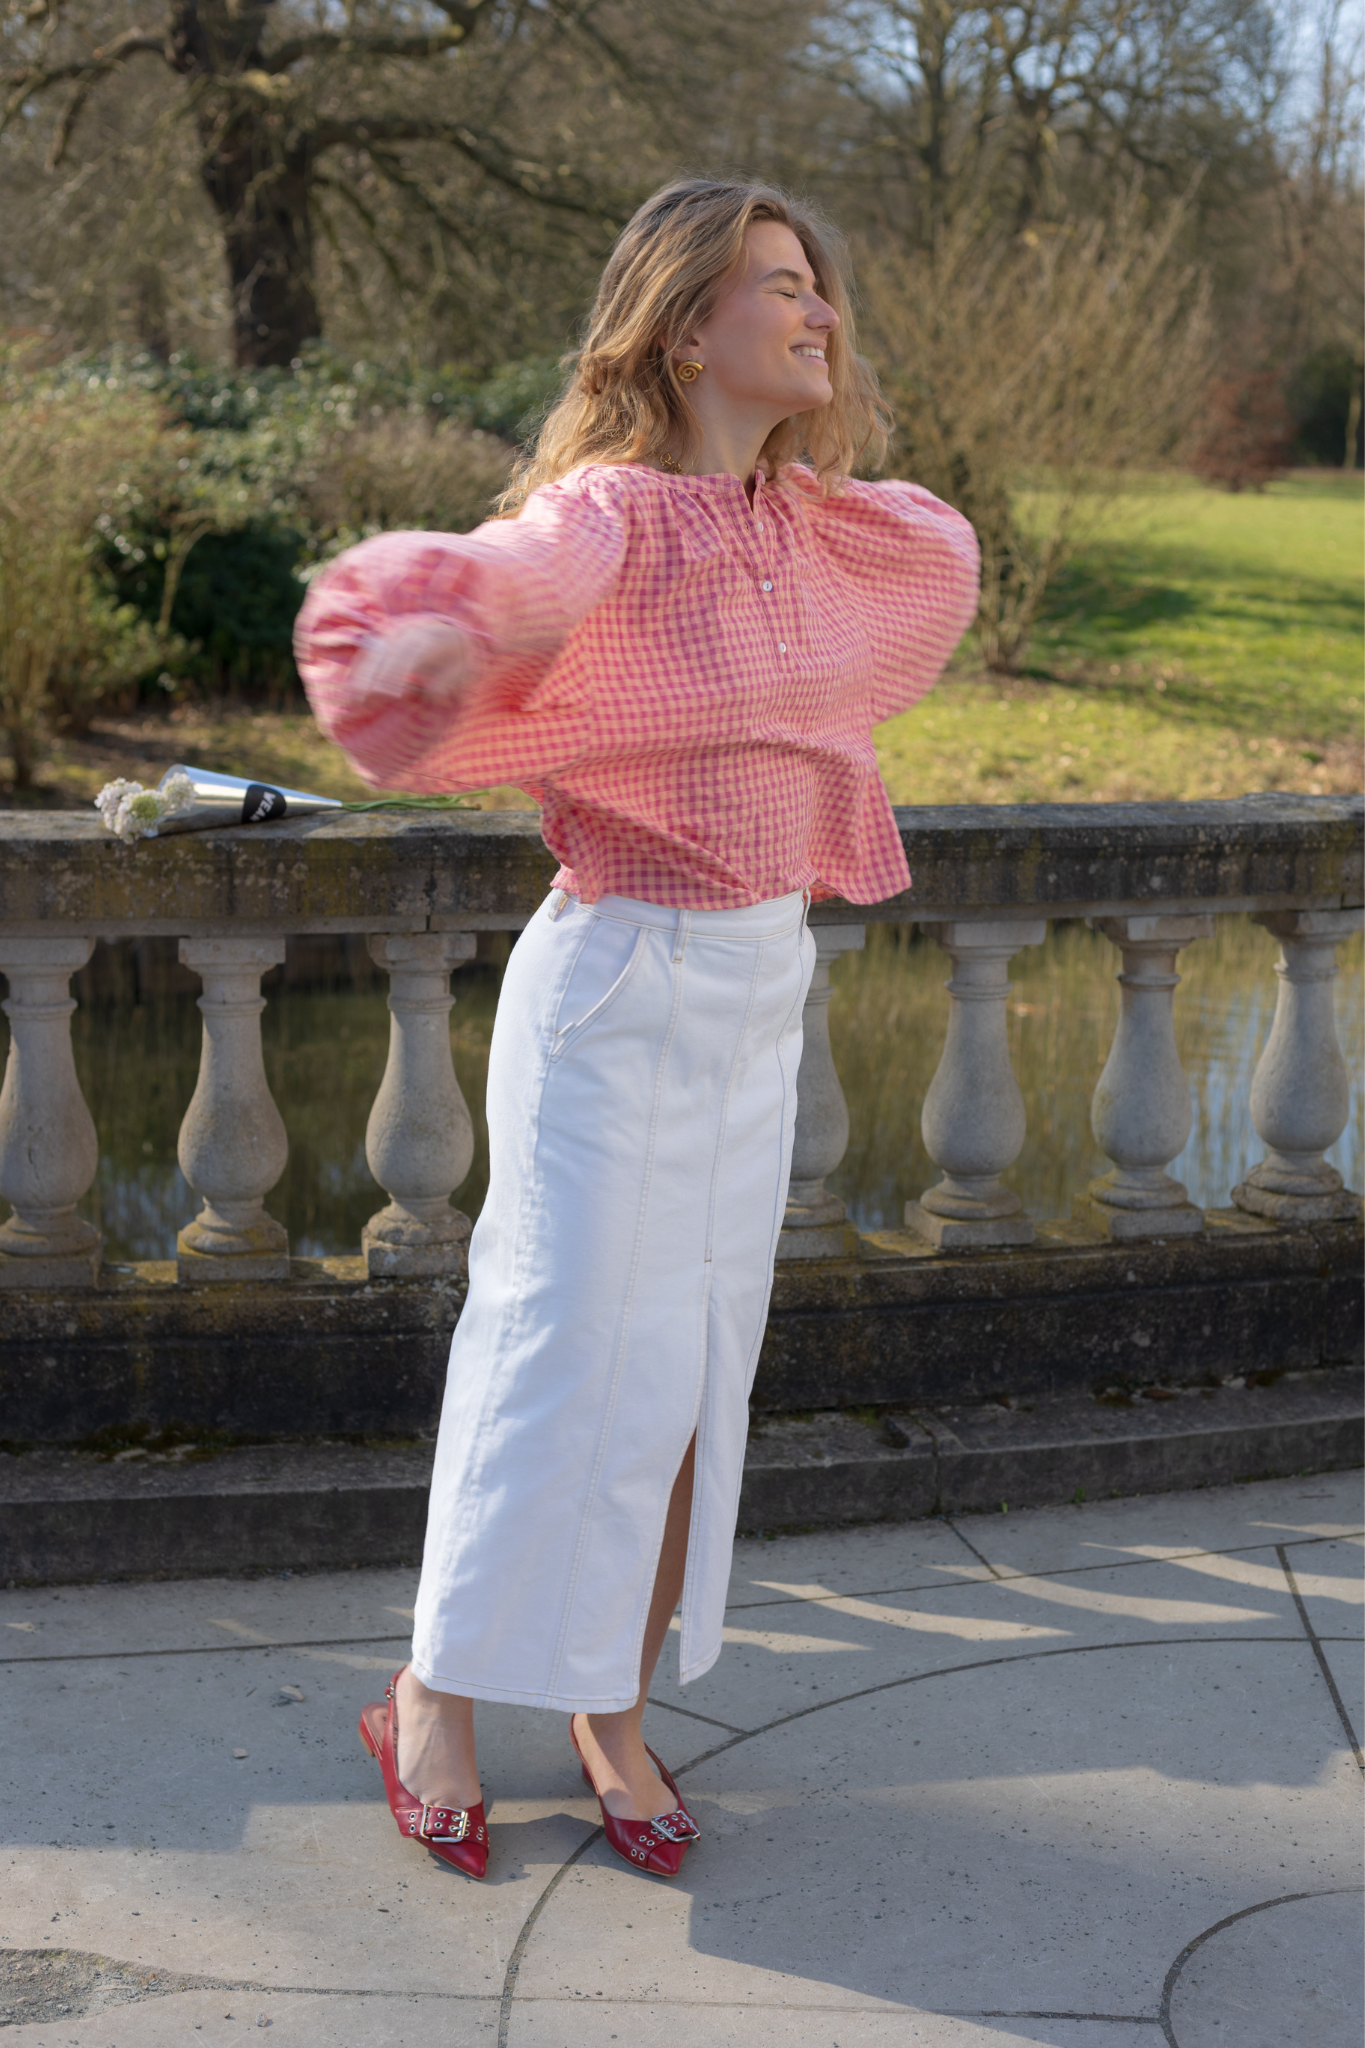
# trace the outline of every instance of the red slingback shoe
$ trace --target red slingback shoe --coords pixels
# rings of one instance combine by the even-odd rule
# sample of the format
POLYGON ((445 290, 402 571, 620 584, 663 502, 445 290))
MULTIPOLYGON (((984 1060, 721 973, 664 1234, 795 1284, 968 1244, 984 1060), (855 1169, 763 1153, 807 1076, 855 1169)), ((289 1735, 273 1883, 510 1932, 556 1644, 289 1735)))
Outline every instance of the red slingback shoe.
POLYGON ((688 1846, 701 1837, 701 1831, 685 1807, 671 1774, 651 1748, 646 1750, 677 1804, 675 1810, 647 1821, 620 1818, 608 1812, 591 1776, 576 1737, 571 1714, 569 1731, 571 1743, 580 1761, 584 1781, 598 1800, 606 1840, 612 1849, 636 1870, 666 1877, 676 1876, 688 1846))
POLYGON ((485 1876, 488 1858, 488 1832, 483 1801, 466 1809, 433 1805, 417 1799, 399 1780, 396 1758, 397 1720, 396 1689, 399 1671, 385 1689, 385 1701, 363 1707, 358 1727, 362 1744, 380 1764, 388 1803, 401 1834, 420 1843, 441 1860, 478 1880, 485 1876))

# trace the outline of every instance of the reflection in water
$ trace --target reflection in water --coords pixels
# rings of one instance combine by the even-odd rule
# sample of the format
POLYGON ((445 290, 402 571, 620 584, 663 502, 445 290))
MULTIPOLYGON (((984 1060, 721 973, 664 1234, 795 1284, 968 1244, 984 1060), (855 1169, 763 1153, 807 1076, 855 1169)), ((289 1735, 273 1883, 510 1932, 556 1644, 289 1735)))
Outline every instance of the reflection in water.
MULTIPOLYGON (((832 1182, 863 1229, 899 1226, 904 1202, 938 1178, 919 1135, 919 1109, 942 1050, 950 960, 933 941, 893 926, 871 926, 866 953, 846 956, 835 965, 830 1037, 852 1117, 849 1152, 832 1182)), ((290 1136, 290 1164, 266 1207, 286 1225, 296 1257, 358 1251, 362 1225, 383 1201, 365 1166, 363 1130, 385 1063, 389 1022, 382 980, 373 987, 271 991, 263 1022, 266 1070, 290 1136)), ((173 1257, 176 1231, 198 1208, 176 1165, 176 1139, 198 1070, 200 1020, 192 994, 145 1001, 83 1005, 72 1021, 78 1070, 100 1134, 100 1173, 81 1210, 105 1229, 110 1259, 173 1257)), ((1075 923, 1054 927, 1046 944, 1014 957, 1009 1017, 1012 1056, 1028 1108, 1028 1136, 1022 1158, 1006 1177, 1039 1219, 1066 1216, 1073 1195, 1108 1165, 1089 1132, 1089 1105, 1117 1018, 1117 951, 1102 937, 1075 923)), ((1197 1203, 1217 1207, 1262 1151, 1245 1108, 1251 1075, 1274 1009, 1276 945, 1247 918, 1218 918, 1214 937, 1185 949, 1176 1007, 1178 1037, 1195 1104, 1195 1133, 1175 1168, 1197 1203)), ((482 1116, 489 1041, 501 976, 497 966, 479 963, 456 974, 452 1037, 456 1070, 474 1119, 477 1153, 458 1205, 476 1217, 487 1183, 487 1138, 482 1116)), ((1361 941, 1343 947, 1337 1009, 1343 1049, 1353 1077, 1360 1072, 1365 1044, 1359 1000, 1361 941)), ((1365 1153, 1357 1096, 1348 1130, 1329 1157, 1358 1189, 1365 1153)))

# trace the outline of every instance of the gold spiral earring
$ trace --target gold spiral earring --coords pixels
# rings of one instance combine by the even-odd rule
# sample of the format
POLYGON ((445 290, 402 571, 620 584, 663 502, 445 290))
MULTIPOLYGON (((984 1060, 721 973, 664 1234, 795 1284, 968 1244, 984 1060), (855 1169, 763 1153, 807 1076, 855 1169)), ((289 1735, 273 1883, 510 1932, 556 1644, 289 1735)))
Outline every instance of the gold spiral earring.
POLYGON ((705 367, 702 363, 692 360, 682 362, 676 366, 676 373, 680 381, 686 384, 692 383, 705 367))

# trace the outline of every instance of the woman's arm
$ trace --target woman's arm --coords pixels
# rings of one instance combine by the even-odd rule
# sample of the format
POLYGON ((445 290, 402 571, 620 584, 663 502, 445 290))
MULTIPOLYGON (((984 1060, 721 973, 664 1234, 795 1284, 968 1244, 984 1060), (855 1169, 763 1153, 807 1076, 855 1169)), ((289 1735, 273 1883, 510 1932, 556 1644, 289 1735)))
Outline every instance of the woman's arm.
POLYGON ((467 535, 404 532, 380 535, 349 550, 315 576, 299 615, 294 638, 299 668, 318 723, 366 779, 376 785, 426 791, 536 780, 574 756, 583 738, 586 705, 545 682, 569 633, 615 583, 625 543, 624 522, 610 496, 573 477, 534 494, 514 520, 491 521, 467 535))

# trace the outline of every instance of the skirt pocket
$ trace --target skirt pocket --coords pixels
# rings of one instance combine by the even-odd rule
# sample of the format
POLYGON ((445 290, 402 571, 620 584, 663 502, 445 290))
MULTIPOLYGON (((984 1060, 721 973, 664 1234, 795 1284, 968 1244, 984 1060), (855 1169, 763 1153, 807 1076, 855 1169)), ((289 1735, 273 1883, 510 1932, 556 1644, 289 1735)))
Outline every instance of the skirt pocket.
POLYGON ((650 928, 598 917, 576 960, 559 1007, 550 1054, 551 1059, 558 1059, 581 1035, 609 1009, 628 985, 648 941, 650 928))

